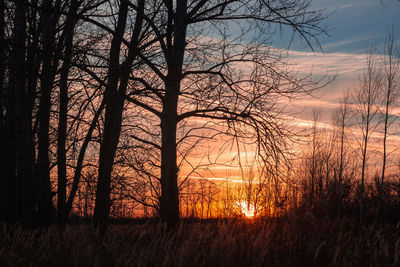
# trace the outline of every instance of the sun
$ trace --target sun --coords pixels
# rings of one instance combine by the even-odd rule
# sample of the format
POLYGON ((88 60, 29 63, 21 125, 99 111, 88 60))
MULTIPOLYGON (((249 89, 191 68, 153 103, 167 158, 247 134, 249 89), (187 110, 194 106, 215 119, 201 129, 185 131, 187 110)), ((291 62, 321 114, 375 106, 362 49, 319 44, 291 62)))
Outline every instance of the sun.
POLYGON ((238 204, 241 210, 241 213, 245 215, 248 218, 253 218, 255 215, 255 210, 254 205, 250 204, 245 201, 239 201, 238 204))

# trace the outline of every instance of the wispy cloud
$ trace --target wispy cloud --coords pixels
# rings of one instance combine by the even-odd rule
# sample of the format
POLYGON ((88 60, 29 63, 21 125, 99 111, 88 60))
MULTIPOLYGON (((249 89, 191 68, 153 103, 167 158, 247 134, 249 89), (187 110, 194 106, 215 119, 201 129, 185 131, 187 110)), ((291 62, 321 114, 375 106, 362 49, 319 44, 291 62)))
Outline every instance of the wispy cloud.
MULTIPOLYGON (((205 177, 193 176, 188 177, 191 179, 203 180, 205 179, 211 181, 229 182, 234 183, 249 183, 249 181, 247 180, 240 179, 240 177, 205 177)), ((258 184, 262 182, 255 180, 250 182, 253 184, 258 184)))
POLYGON ((364 67, 366 58, 365 54, 332 53, 317 53, 297 51, 289 51, 289 59, 298 65, 294 68, 308 74, 312 69, 313 74, 323 74, 336 73, 339 75, 349 73, 353 74, 356 73, 360 73, 364 67))
POLYGON ((365 6, 372 6, 377 5, 377 1, 371 0, 352 0, 349 4, 349 1, 341 0, 332 1, 322 0, 315 0, 313 1, 313 5, 317 8, 321 8, 330 10, 339 9, 359 8, 365 6))
POLYGON ((366 41, 371 40, 375 38, 385 36, 382 34, 370 34, 368 35, 364 35, 354 36, 354 37, 343 40, 327 43, 323 45, 323 48, 326 49, 330 49, 337 48, 339 47, 366 41))
POLYGON ((357 8, 359 8, 365 6, 371 6, 376 5, 376 1, 370 2, 363 0, 365 1, 359 2, 355 2, 351 3, 341 4, 337 5, 337 8, 340 9, 357 8))

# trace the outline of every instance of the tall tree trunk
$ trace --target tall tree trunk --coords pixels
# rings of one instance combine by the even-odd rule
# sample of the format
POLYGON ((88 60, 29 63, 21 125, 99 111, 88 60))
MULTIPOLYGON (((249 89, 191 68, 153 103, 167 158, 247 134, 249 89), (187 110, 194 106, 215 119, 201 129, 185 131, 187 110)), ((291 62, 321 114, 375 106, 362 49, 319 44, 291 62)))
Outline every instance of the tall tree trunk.
POLYGON ((12 89, 14 98, 12 103, 15 109, 13 119, 15 119, 15 132, 14 139, 16 155, 15 160, 17 189, 19 216, 21 222, 26 225, 32 226, 34 222, 35 206, 33 192, 34 181, 32 175, 32 169, 30 141, 30 128, 29 113, 26 82, 26 27, 26 0, 17 0, 16 2, 14 25, 12 48, 12 54, 10 58, 10 85, 12 89))
POLYGON ((6 53, 5 26, 5 18, 4 20, 5 12, 5 5, 4 0, 0 0, 0 202, 0 221, 4 221, 5 212, 6 194, 6 177, 5 170, 6 150, 5 143, 6 145, 5 135, 6 129, 5 118, 3 115, 6 109, 5 104, 5 95, 4 79, 5 75, 6 53))
POLYGON ((161 121, 162 140, 161 153, 161 186, 160 207, 160 216, 162 221, 166 222, 168 226, 173 227, 179 220, 179 202, 177 182, 178 177, 177 158, 176 132, 177 128, 177 107, 179 87, 179 81, 166 82, 166 92, 161 121))
POLYGON ((68 217, 71 211, 74 199, 78 188, 85 155, 87 147, 91 139, 92 134, 94 130, 99 117, 102 112, 104 108, 104 100, 103 100, 99 108, 96 112, 92 120, 91 124, 83 142, 79 153, 77 162, 74 174, 73 181, 69 196, 66 205, 66 217, 68 217))
POLYGON ((366 134, 363 141, 362 160, 361 180, 360 196, 359 203, 360 206, 359 221, 361 225, 363 223, 364 205, 364 201, 365 181, 365 171, 366 167, 368 142, 369 128, 369 124, 370 123, 366 124, 366 134))
POLYGON ((10 172, 7 171, 7 141, 6 137, 7 129, 6 118, 4 115, 6 111, 6 100, 5 98, 6 94, 5 85, 6 55, 6 46, 7 48, 5 33, 5 5, 4 0, 0 0, 0 222, 8 221, 7 216, 7 208, 9 204, 8 183, 10 172))
POLYGON ((128 9, 128 1, 124 0, 120 1, 118 20, 114 36, 113 37, 110 50, 110 60, 108 72, 108 83, 104 93, 105 113, 103 136, 100 147, 99 164, 94 215, 94 224, 97 226, 107 226, 109 213, 111 204, 110 196, 111 188, 111 175, 116 151, 120 134, 122 119, 122 113, 124 98, 119 97, 118 89, 120 66, 119 62, 120 58, 121 42, 125 31, 128 9))
MULTIPOLYGON (((28 39, 27 50, 27 62, 30 62, 27 66, 27 88, 29 115, 29 121, 33 124, 33 112, 38 93, 39 76, 41 64, 42 60, 40 50, 40 36, 39 25, 42 23, 38 19, 38 13, 36 9, 30 8, 28 13, 27 19, 28 31, 31 37, 28 39)), ((38 122, 36 117, 35 126, 31 125, 30 130, 30 142, 32 163, 33 169, 35 169, 36 163, 36 146, 37 124, 38 122)), ((34 0, 30 2, 33 6, 37 6, 37 0, 34 0)))
POLYGON ((111 191, 111 175, 116 151, 119 139, 121 128, 123 103, 117 94, 113 93, 105 94, 105 102, 109 104, 106 106, 104 130, 102 142, 100 148, 99 169, 94 215, 94 222, 96 226, 107 226, 111 203, 110 195, 111 191))
POLYGON ((101 226, 107 226, 109 213, 111 204, 110 197, 111 173, 118 144, 122 125, 122 115, 128 82, 133 62, 137 55, 139 47, 140 35, 144 18, 144 0, 139 0, 136 12, 136 17, 132 34, 128 47, 128 53, 127 58, 120 66, 119 61, 120 49, 126 23, 129 2, 125 1, 121 1, 119 16, 115 34, 112 41, 110 54, 109 79, 104 97, 105 109, 105 120, 103 138, 100 149, 98 186, 97 184, 94 224, 101 226))
POLYGON ((379 185, 378 192, 378 207, 377 212, 376 219, 379 219, 382 207, 384 186, 385 178, 386 164, 388 155, 387 150, 387 138, 389 134, 389 129, 390 125, 393 120, 390 123, 390 111, 391 107, 396 105, 398 102, 400 87, 397 81, 400 77, 400 58, 399 60, 400 52, 400 48, 396 45, 394 29, 392 28, 387 37, 385 42, 384 49, 384 62, 385 96, 385 108, 384 127, 383 146, 382 167, 381 178, 377 185, 379 185))
POLYGON ((51 100, 51 93, 53 86, 55 72, 53 67, 55 39, 54 34, 55 22, 53 21, 52 10, 53 9, 52 0, 45 0, 42 5, 43 11, 41 16, 48 18, 44 23, 42 31, 42 39, 43 43, 42 52, 43 62, 42 60, 41 83, 38 116, 39 121, 38 138, 38 153, 37 176, 37 199, 39 224, 44 225, 49 225, 52 220, 52 196, 50 182, 49 144, 49 129, 51 100))
POLYGON ((186 37, 187 23, 186 19, 187 13, 187 0, 178 0, 176 3, 176 14, 173 13, 173 5, 172 1, 168 1, 169 19, 174 21, 173 30, 173 43, 171 39, 172 34, 167 42, 169 51, 167 55, 168 74, 164 82, 166 91, 163 103, 163 107, 161 123, 162 136, 161 159, 161 186, 160 209, 160 214, 161 220, 167 223, 168 227, 174 227, 179 220, 179 210, 178 179, 176 133, 178 120, 177 115, 178 99, 180 91, 180 84, 182 77, 182 69, 186 43, 186 37))
MULTIPOLYGON (((65 224, 67 219, 66 198, 66 182, 67 178, 66 157, 66 147, 65 149, 67 130, 68 100, 68 80, 72 57, 73 41, 73 37, 76 20, 73 16, 77 12, 78 6, 77 1, 72 0, 64 31, 65 37, 65 49, 63 59, 63 64, 60 73, 60 81, 59 112, 58 128, 57 143, 57 168, 58 172, 57 195, 57 219, 59 224, 65 224)), ((60 49, 62 49, 62 45, 60 49)))
POLYGON ((57 188, 57 222, 60 224, 65 224, 66 222, 66 180, 66 151, 65 146, 66 134, 65 136, 66 130, 66 119, 63 118, 67 116, 63 112, 64 106, 68 104, 62 101, 65 101, 60 99, 60 108, 58 133, 57 154, 58 177, 57 188))
POLYGON ((67 123, 68 101, 68 75, 69 71, 71 50, 72 42, 72 35, 71 38, 71 44, 69 44, 69 38, 67 38, 67 42, 64 61, 63 65, 61 69, 60 77, 59 108, 58 132, 57 139, 57 169, 58 173, 57 192, 57 217, 58 223, 65 224, 66 220, 66 210, 65 206, 66 202, 66 151, 65 144, 66 146, 67 123))
POLYGON ((378 92, 379 94, 381 79, 381 75, 375 64, 375 59, 374 52, 372 49, 367 56, 367 64, 359 91, 358 91, 355 99, 358 106, 359 114, 361 117, 361 128, 363 136, 361 151, 362 157, 361 182, 360 193, 359 198, 360 208, 359 221, 361 225, 363 223, 364 205, 365 181, 367 161, 368 147, 369 138, 376 127, 376 123, 374 123, 374 119, 378 112, 377 106, 380 106, 378 92))
MULTIPOLYGON (((378 183, 378 201, 376 219, 378 219, 380 215, 382 203, 384 183, 386 167, 387 155, 387 146, 388 126, 389 112, 390 100, 391 96, 390 95, 390 87, 387 92, 386 99, 385 111, 384 124, 383 146, 382 165, 381 179, 378 183)), ((392 85, 388 85, 389 87, 392 85)))

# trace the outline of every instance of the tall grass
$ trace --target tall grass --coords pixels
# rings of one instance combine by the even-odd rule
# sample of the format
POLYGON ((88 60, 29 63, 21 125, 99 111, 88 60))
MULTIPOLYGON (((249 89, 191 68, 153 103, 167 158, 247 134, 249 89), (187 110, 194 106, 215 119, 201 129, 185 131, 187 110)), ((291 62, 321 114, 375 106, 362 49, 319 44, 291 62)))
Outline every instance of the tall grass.
POLYGON ((173 231, 167 231, 161 224, 119 225, 112 225, 103 236, 89 226, 79 225, 70 225, 63 229, 55 227, 39 230, 25 230, 16 226, 2 226, 0 236, 0 266, 400 266, 400 225, 377 224, 359 227, 354 221, 348 219, 328 220, 318 220, 311 214, 300 215, 287 218, 249 221, 235 220, 208 222, 183 223, 173 231))

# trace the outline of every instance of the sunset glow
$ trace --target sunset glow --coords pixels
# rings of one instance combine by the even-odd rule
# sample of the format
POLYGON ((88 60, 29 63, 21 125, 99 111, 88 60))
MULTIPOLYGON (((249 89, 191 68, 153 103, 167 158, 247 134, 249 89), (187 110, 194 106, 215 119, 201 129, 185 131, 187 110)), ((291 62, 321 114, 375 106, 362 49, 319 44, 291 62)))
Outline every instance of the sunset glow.
POLYGON ((255 209, 254 205, 250 204, 245 201, 239 201, 238 204, 241 210, 242 214, 246 216, 248 218, 253 218, 255 215, 255 209))
POLYGON ((226 266, 233 267, 262 266, 399 266, 400 191, 400 0, 270 0, 266 1, 182 0, 14 0, 0 0, 0 241, 0 266, 110 266, 226 266))

